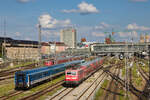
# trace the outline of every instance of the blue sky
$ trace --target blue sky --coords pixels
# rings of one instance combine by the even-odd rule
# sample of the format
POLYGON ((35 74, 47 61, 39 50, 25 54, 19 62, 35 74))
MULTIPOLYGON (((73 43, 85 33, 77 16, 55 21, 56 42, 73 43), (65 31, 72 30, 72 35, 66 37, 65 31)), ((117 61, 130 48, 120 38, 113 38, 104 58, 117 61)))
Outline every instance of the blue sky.
POLYGON ((119 41, 130 41, 133 37, 134 41, 138 41, 141 33, 145 34, 146 33, 150 34, 150 12, 149 14, 150 8, 150 0, 1 0, 0 7, 0 36, 3 36, 4 19, 6 19, 7 36, 17 39, 38 40, 38 32, 37 25, 39 21, 42 25, 42 41, 60 41, 59 35, 60 29, 68 28, 69 27, 73 27, 77 29, 78 41, 83 37, 87 38, 88 41, 98 41, 103 42, 105 37, 111 34, 112 29, 116 32, 113 36, 114 40, 119 41), (103 32, 110 32, 106 34, 103 32))

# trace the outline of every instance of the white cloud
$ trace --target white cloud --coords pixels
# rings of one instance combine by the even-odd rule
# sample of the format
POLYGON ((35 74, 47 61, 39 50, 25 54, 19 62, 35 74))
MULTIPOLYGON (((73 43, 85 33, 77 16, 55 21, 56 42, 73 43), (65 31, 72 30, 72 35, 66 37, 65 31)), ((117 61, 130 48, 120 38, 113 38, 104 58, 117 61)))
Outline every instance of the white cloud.
POLYGON ((147 2, 149 0, 131 0, 129 1, 136 2, 147 2))
POLYGON ((101 32, 92 32, 92 35, 98 37, 105 37, 105 34, 101 32))
POLYGON ((133 32, 118 32, 119 36, 122 37, 133 37, 137 38, 138 36, 137 32, 135 31, 131 31, 133 32))
POLYGON ((32 0, 16 0, 21 3, 26 3, 32 0))
POLYGON ((105 27, 109 27, 111 25, 104 23, 106 22, 102 22, 101 25, 103 25, 105 27))
POLYGON ((135 30, 146 31, 150 30, 150 27, 143 26, 139 26, 135 23, 131 24, 128 24, 126 28, 129 30, 135 30))
POLYGON ((45 28, 58 28, 71 26, 71 21, 69 19, 63 20, 58 20, 52 17, 52 16, 48 14, 44 14, 39 17, 39 21, 42 27, 45 28))
POLYGON ((122 37, 127 37, 131 36, 131 32, 118 32, 119 36, 122 37))
POLYGON ((96 8, 96 7, 91 4, 85 3, 87 2, 82 2, 82 3, 78 5, 78 7, 80 11, 80 13, 84 13, 82 14, 86 13, 84 14, 89 13, 98 13, 99 12, 96 8))
POLYGON ((62 12, 67 13, 74 13, 79 12, 75 9, 70 9, 72 10, 62 10, 62 12))
POLYGON ((95 25, 95 29, 99 29, 102 30, 110 27, 111 25, 104 23, 106 22, 101 22, 100 25, 96 26, 95 25))
POLYGON ((61 12, 68 13, 79 13, 83 15, 85 14, 98 13, 99 11, 93 4, 89 4, 85 2, 80 2, 82 3, 78 4, 77 8, 78 6, 78 9, 64 10, 61 12))

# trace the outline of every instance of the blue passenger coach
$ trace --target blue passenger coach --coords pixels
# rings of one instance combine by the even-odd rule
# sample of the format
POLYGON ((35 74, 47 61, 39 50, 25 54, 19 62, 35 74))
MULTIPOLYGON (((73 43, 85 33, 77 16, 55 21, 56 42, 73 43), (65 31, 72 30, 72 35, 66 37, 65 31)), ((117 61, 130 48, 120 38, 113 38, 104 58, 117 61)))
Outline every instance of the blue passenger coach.
POLYGON ((77 61, 66 62, 68 63, 59 64, 51 66, 49 66, 38 68, 27 70, 21 71, 17 71, 15 74, 15 89, 25 89, 29 88, 38 83, 51 78, 54 76, 64 73, 64 72, 66 68, 74 65, 79 64, 83 62, 83 60, 75 60, 77 61))

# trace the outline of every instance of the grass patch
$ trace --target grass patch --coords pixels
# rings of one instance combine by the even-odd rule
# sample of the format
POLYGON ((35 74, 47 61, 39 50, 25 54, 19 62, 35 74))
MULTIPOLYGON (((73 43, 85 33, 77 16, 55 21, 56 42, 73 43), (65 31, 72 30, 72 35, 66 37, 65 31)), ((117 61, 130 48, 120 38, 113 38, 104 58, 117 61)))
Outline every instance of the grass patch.
POLYGON ((47 87, 60 81, 61 80, 62 80, 66 77, 63 75, 59 77, 58 78, 46 83, 40 85, 29 90, 28 90, 25 92, 19 95, 13 97, 9 100, 15 100, 23 97, 28 96, 36 92, 46 88, 47 87))
POLYGON ((132 69, 132 77, 137 78, 138 77, 137 74, 137 68, 136 63, 134 63, 132 69))
POLYGON ((49 96, 51 96, 57 92, 57 91, 62 89, 63 87, 62 86, 60 87, 55 89, 51 92, 47 93, 47 94, 42 96, 39 98, 37 99, 40 100, 44 100, 49 96))
MULTIPOLYGON (((120 94, 124 94, 124 96, 120 95, 119 98, 119 100, 130 100, 128 96, 127 98, 125 95, 125 91, 124 90, 120 90, 120 94)), ((129 93, 131 92, 127 92, 129 93)), ((127 94, 129 95, 131 94, 127 94)))
MULTIPOLYGON (((103 94, 104 89, 103 91, 103 89, 99 88, 100 89, 96 92, 94 100, 99 100, 99 99, 103 94)), ((101 87, 106 88, 107 84, 108 84, 109 80, 106 79, 106 81, 105 79, 101 87)))
POLYGON ((123 67, 122 72, 122 77, 126 76, 125 75, 125 67, 123 67))
POLYGON ((145 63, 144 62, 145 66, 140 65, 140 66, 144 71, 148 73, 149 71, 149 65, 145 63))
POLYGON ((136 63, 134 63, 132 69, 132 74, 133 80, 137 86, 140 86, 142 83, 142 78, 139 76, 138 76, 137 72, 138 74, 137 69, 136 63))
POLYGON ((12 82, 13 83, 9 84, 0 85, 0 96, 7 95, 8 91, 15 89, 14 88, 14 83, 12 82))
MULTIPOLYGON (((119 100, 124 100, 124 96, 119 96, 119 100)), ((122 90, 120 90, 120 94, 124 94, 126 93, 122 90)))
POLYGON ((148 65, 140 67, 146 72, 148 73, 149 72, 149 68, 148 65))
POLYGON ((139 77, 135 79, 135 82, 137 86, 138 86, 142 85, 142 79, 143 78, 139 77))
POLYGON ((24 63, 12 66, 9 66, 4 69, 1 69, 1 71, 8 70, 12 68, 14 68, 26 66, 34 63, 35 62, 27 62, 25 63, 24 63))

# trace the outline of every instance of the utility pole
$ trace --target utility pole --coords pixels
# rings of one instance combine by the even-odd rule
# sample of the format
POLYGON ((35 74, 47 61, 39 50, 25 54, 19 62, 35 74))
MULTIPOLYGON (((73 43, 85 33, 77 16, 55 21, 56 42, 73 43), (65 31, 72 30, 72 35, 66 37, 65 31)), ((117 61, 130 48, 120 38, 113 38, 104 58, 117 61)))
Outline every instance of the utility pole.
POLYGON ((149 80, 148 85, 148 100, 150 100, 150 91, 149 93, 150 89, 150 45, 148 44, 147 43, 147 47, 148 51, 147 49, 148 53, 148 61, 149 73, 149 79, 148 82, 149 80))
MULTIPOLYGON (((1 48, 2 52, 1 50, 2 54, 1 57, 3 58, 4 53, 3 50, 4 47, 3 46, 4 41, 3 40, 1 44, 1 48)), ((3 34, 3 18, 1 16, 1 33, 3 34)), ((3 36, 3 37, 4 37, 5 36, 3 36)))
POLYGON ((6 57, 6 17, 4 17, 4 43, 2 53, 3 51, 3 57, 5 63, 6 57))
POLYGON ((41 26, 40 21, 38 27, 39 35, 38 47, 39 53, 39 59, 38 59, 40 63, 41 57, 41 26))
MULTIPOLYGON (((150 45, 148 44, 148 58, 149 58, 148 64, 149 64, 149 81, 150 81, 150 45)), ((149 85, 150 86, 150 84, 149 85)), ((150 82, 149 82, 150 83, 150 82)))
POLYGON ((126 40, 126 45, 125 52, 126 50, 125 54, 126 52, 125 57, 125 85, 126 95, 125 93, 126 98, 128 98, 129 84, 129 78, 128 80, 129 76, 129 73, 128 75, 129 70, 128 65, 128 45, 126 40))
POLYGON ((56 41, 54 41, 54 45, 55 49, 54 47, 55 59, 55 64, 57 64, 57 60, 56 49, 56 41))

